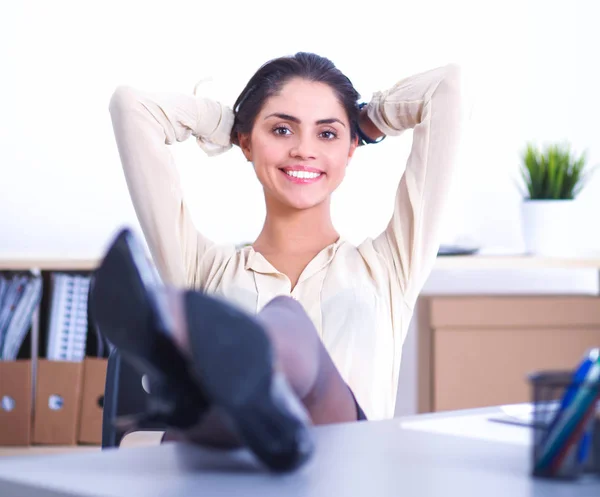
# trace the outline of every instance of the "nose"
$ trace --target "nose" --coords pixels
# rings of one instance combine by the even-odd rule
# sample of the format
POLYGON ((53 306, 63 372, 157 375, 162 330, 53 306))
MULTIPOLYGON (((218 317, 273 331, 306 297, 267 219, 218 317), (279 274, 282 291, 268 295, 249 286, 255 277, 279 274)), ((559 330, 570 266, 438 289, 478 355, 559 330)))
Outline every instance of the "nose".
POLYGON ((303 160, 314 159, 316 158, 316 146, 315 139, 309 134, 298 134, 295 139, 290 148, 290 157, 303 160))

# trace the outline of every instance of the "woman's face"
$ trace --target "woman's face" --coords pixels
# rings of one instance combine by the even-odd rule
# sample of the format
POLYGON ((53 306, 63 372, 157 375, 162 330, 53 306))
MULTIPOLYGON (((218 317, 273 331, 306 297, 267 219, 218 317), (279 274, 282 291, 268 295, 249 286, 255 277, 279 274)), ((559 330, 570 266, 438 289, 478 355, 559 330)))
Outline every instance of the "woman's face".
POLYGON ((267 99, 256 119, 250 136, 240 136, 240 145, 247 159, 253 162, 256 174, 264 189, 266 196, 288 207, 306 209, 313 207, 328 199, 344 178, 346 167, 357 145, 356 140, 351 140, 350 124, 344 108, 327 84, 296 78, 286 83, 278 94, 267 99))

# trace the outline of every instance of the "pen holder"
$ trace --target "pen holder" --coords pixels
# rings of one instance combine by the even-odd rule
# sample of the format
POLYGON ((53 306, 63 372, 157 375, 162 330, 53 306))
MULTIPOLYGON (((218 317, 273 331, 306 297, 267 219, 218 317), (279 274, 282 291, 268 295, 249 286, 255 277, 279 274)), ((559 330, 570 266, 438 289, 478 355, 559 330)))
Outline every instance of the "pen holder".
POLYGON ((600 412, 599 408, 600 390, 600 379, 589 381, 576 381, 572 371, 551 371, 536 373, 530 376, 533 397, 532 442, 532 475, 536 477, 562 479, 574 479, 584 473, 594 473, 600 476, 600 412))

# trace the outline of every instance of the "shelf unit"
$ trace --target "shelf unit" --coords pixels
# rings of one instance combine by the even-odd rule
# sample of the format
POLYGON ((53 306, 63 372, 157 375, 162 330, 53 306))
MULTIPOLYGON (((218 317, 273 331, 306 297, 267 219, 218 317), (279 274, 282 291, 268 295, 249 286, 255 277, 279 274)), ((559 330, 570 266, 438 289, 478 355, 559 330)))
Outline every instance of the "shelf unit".
MULTIPOLYGON (((43 393, 37 382, 37 374, 44 365, 39 362, 42 357, 40 343, 43 321, 48 318, 49 307, 48 296, 44 294, 40 303, 33 314, 30 332, 30 350, 25 349, 29 356, 23 360, 30 361, 31 382, 26 384, 27 389, 31 388, 31 428, 27 437, 30 441, 28 445, 0 445, 0 455, 12 455, 63 452, 67 450, 91 450, 98 448, 98 444, 81 445, 65 442, 70 445, 55 445, 42 441, 38 446, 34 439, 34 425, 38 426, 34 420, 40 420, 36 415, 36 397, 37 393, 43 393)), ((90 259, 71 259, 19 257, 0 257, 0 273, 25 271, 29 271, 44 278, 43 288, 46 293, 48 289, 49 275, 54 272, 82 273, 86 274, 90 273, 97 267, 98 261, 90 259)), ((77 374, 84 375, 84 364, 77 363, 77 374)), ((56 363, 52 361, 45 361, 51 363, 52 370, 56 370, 56 363)), ((64 368, 71 368, 73 363, 65 364, 64 368)), ((62 392, 61 387, 56 386, 57 393, 62 392)), ((71 381, 78 377, 70 376, 71 381)), ((8 443, 14 444, 14 440, 8 443)), ((83 378, 81 380, 83 386, 83 378)), ((13 439, 12 435, 9 439, 13 439)))

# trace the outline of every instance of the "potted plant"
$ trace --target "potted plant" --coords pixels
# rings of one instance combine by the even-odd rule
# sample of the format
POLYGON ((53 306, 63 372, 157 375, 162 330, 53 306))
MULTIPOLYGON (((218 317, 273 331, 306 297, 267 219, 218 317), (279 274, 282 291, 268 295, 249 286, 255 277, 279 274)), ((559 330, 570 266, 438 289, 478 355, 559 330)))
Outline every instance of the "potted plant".
POLYGON ((575 200, 588 181, 591 171, 587 166, 586 152, 578 156, 571 152, 569 144, 560 144, 547 145, 542 151, 529 142, 522 155, 521 176, 524 183, 524 201, 522 205, 523 234, 527 252, 531 254, 553 256, 574 255, 577 250, 573 229, 576 224, 575 200))

